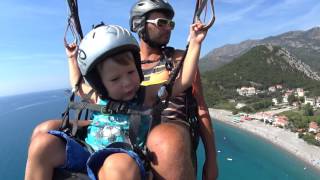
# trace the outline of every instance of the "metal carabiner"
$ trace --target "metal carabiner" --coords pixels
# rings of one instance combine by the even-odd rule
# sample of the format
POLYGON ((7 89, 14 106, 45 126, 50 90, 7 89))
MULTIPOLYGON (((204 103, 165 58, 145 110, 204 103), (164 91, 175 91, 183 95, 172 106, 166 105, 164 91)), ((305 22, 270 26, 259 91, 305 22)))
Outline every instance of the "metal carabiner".
POLYGON ((79 44, 83 37, 83 35, 80 22, 78 13, 78 9, 77 0, 65 0, 67 1, 68 9, 69 14, 66 28, 64 36, 64 42, 65 46, 69 45, 69 43, 67 41, 67 34, 69 30, 70 30, 74 39, 73 43, 79 44))
POLYGON ((66 47, 73 43, 78 44, 79 41, 80 43, 79 38, 75 30, 72 22, 71 17, 70 18, 69 16, 68 21, 65 31, 64 36, 64 43, 65 47, 66 47), (73 38, 74 39, 72 43, 69 43, 67 40, 67 34, 69 30, 71 31, 73 38))
MULTIPOLYGON (((197 0, 197 2, 195 10, 194 18, 194 22, 200 21, 201 23, 201 21, 200 17, 203 12, 204 8, 207 7, 207 0, 197 0)), ((214 0, 210 0, 211 8, 211 18, 209 22, 210 23, 207 23, 204 27, 204 29, 208 29, 214 24, 215 20, 215 15, 214 4, 214 0)))

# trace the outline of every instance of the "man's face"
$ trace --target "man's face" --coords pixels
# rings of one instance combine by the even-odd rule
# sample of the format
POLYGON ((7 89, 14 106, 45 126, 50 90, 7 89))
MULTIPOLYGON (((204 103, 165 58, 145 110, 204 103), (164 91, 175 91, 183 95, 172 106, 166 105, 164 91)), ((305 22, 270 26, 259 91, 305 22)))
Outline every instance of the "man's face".
MULTIPOLYGON (((168 43, 170 39, 171 31, 173 28, 168 24, 161 26, 157 25, 156 23, 146 22, 146 33, 148 33, 149 37, 152 41, 156 42, 159 44, 166 44, 168 43)), ((161 18, 171 20, 171 19, 167 17, 164 13, 160 12, 152 12, 149 14, 149 18, 146 20, 155 20, 159 18, 161 18)))

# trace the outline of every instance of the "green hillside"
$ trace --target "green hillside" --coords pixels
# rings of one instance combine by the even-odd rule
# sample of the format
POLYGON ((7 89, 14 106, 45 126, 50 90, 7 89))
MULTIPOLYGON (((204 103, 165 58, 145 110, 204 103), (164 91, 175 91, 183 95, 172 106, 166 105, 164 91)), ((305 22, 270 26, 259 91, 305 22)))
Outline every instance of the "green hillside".
POLYGON ((295 68, 291 67, 288 62, 284 59, 283 55, 279 55, 280 47, 268 47, 263 45, 252 48, 252 49, 238 58, 237 58, 232 62, 216 70, 203 73, 202 77, 205 95, 209 106, 231 99, 236 99, 240 98, 235 89, 245 86, 253 86, 258 89, 265 90, 269 87, 276 84, 280 84, 287 88, 296 88, 301 87, 315 95, 320 95, 320 83, 307 77, 304 73, 295 68))

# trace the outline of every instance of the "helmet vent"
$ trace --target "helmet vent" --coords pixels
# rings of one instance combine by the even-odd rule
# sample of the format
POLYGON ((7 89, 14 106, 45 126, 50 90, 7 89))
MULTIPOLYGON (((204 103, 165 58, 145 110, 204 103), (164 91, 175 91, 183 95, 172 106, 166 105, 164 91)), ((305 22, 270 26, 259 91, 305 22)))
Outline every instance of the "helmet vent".
POLYGON ((81 49, 79 49, 79 53, 78 57, 82 60, 85 60, 86 58, 86 53, 81 49))
POLYGON ((136 5, 140 6, 143 6, 144 4, 144 2, 139 3, 136 5))

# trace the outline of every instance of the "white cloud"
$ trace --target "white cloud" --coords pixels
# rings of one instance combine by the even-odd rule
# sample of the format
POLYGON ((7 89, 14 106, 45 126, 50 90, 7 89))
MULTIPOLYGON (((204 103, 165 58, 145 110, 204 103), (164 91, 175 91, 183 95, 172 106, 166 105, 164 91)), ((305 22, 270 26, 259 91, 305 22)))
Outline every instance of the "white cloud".
POLYGON ((252 0, 218 0, 215 2, 219 3, 222 2, 220 3, 233 4, 241 4, 249 2, 252 2, 252 0))
POLYGON ((62 12, 58 10, 60 4, 62 7, 63 3, 59 4, 61 3, 56 3, 56 6, 49 5, 38 3, 34 3, 32 4, 27 2, 25 3, 10 1, 7 2, 5 2, 1 3, 2 8, 1 9, 1 14, 5 14, 8 16, 2 16, 5 17, 10 17, 10 19, 16 19, 20 20, 26 18, 40 18, 46 16, 62 16, 65 15, 60 13, 62 12))
POLYGON ((320 17, 320 1, 319 3, 312 7, 312 9, 310 10, 305 14, 298 16, 283 23, 275 28, 275 31, 286 31, 289 29, 303 29, 305 30, 314 27, 316 23, 317 24, 320 25, 320 24, 319 20, 314 17, 320 17))
POLYGON ((296 12, 302 9, 300 8, 305 6, 303 5, 313 4, 311 3, 315 0, 280 0, 276 2, 278 3, 269 3, 270 6, 260 10, 262 11, 256 15, 260 17, 275 16, 279 14, 289 13, 296 12), (310 3, 306 3, 306 1, 313 1, 310 3))
POLYGON ((238 21, 242 19, 253 11, 257 9, 263 2, 263 0, 259 0, 261 1, 256 1, 253 3, 249 3, 251 4, 246 7, 247 6, 242 6, 240 7, 240 10, 232 12, 223 12, 223 14, 219 14, 217 18, 217 22, 215 23, 219 24, 219 25, 228 23, 238 21), (243 8, 241 8, 241 7, 245 7, 243 8))

